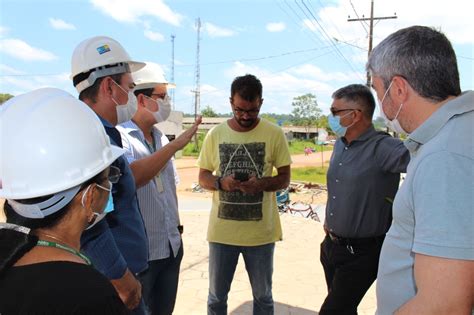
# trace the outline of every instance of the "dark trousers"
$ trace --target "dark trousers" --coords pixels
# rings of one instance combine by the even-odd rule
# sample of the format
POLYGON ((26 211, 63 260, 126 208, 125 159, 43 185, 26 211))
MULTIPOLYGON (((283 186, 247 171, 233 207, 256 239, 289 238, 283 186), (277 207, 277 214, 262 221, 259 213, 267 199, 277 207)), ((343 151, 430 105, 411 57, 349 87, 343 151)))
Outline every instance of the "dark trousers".
POLYGON ((375 280, 377 275, 378 265, 383 238, 378 238, 363 244, 349 246, 334 243, 327 235, 321 245, 320 256, 320 260, 324 269, 326 281, 328 289, 328 294, 320 310, 319 315, 325 315, 334 314, 336 315, 357 314, 357 307, 365 294, 375 280))
POLYGON ((163 259, 149 261, 149 266, 146 272, 145 272, 139 276, 142 284, 142 291, 144 300, 150 314, 155 315, 169 315, 173 313, 177 294, 180 266, 183 255, 183 245, 181 242, 181 246, 176 257, 174 257, 171 249, 170 257, 163 259))

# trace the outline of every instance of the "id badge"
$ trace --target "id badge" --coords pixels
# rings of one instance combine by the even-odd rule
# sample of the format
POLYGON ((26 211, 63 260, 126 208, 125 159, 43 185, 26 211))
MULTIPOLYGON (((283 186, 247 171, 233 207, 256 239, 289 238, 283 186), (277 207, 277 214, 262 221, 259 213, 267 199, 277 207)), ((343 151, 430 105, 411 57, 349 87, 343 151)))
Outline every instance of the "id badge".
POLYGON ((160 174, 159 173, 156 177, 155 175, 155 182, 158 192, 160 192, 160 193, 164 191, 163 182, 160 174))

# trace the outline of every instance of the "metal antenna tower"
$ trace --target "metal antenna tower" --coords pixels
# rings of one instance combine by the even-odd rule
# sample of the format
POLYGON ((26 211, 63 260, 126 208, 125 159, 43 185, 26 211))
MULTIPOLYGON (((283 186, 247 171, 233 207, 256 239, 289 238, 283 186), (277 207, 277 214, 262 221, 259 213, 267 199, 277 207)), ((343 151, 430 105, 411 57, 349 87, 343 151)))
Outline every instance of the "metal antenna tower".
POLYGON ((200 18, 196 18, 197 37, 197 41, 196 62, 196 72, 195 74, 196 78, 196 82, 195 89, 196 90, 192 91, 195 95, 194 110, 194 115, 196 119, 198 113, 200 109, 200 34, 201 22, 200 18))
MULTIPOLYGON (((174 41, 176 36, 173 33, 171 36, 172 49, 171 60, 171 83, 175 84, 174 75, 175 56, 174 51, 174 41)), ((173 110, 175 110, 175 87, 174 89, 170 89, 171 93, 172 105, 173 110)))

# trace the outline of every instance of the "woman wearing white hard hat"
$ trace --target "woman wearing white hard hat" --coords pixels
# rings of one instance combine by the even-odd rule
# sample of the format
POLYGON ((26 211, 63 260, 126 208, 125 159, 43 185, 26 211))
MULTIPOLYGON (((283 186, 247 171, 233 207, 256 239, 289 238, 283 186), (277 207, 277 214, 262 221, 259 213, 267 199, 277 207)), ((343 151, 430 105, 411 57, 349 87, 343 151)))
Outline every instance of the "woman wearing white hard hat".
POLYGON ((120 174, 110 166, 123 153, 123 149, 111 145, 99 119, 87 106, 67 93, 58 89, 46 88, 17 96, 2 105, 0 113, 1 146, 0 157, 0 197, 7 199, 4 206, 7 222, 0 225, 0 314, 127 314, 128 311, 109 281, 91 266, 88 258, 80 252, 80 238, 83 231, 102 218, 110 208, 110 194, 112 182, 116 182, 120 174))

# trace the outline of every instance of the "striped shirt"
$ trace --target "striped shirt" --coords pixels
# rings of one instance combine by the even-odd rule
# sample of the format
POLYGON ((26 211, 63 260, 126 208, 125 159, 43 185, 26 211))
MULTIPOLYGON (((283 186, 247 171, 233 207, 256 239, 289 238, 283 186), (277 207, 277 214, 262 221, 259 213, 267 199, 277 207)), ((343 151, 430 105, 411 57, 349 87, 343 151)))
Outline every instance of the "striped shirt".
MULTIPOLYGON (((167 258, 171 256, 170 245, 175 258, 181 245, 181 237, 177 227, 180 224, 176 191, 176 185, 178 181, 177 173, 172 158, 166 164, 159 174, 153 179, 143 186, 137 189, 137 194, 141 212, 144 220, 147 234, 149 241, 149 261, 167 258)), ((139 128, 133 121, 128 121, 117 127, 122 136, 123 148, 127 150, 125 156, 130 164, 135 161, 143 158, 160 149, 169 142, 165 135, 162 134, 158 128, 153 127, 152 134, 154 141, 154 146, 146 142, 143 132, 139 128)))

